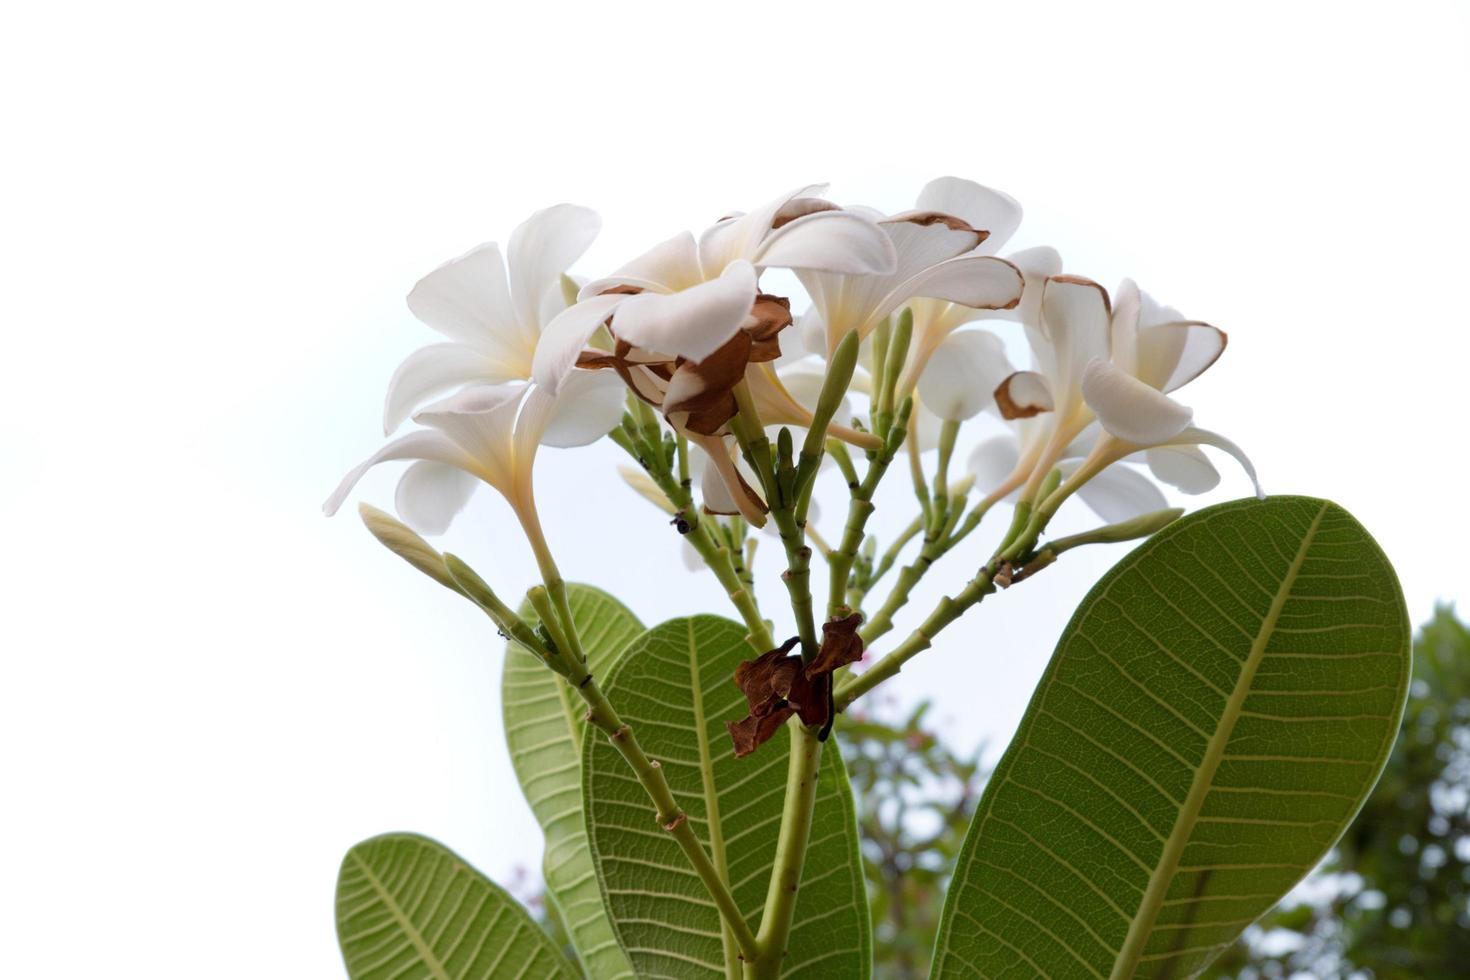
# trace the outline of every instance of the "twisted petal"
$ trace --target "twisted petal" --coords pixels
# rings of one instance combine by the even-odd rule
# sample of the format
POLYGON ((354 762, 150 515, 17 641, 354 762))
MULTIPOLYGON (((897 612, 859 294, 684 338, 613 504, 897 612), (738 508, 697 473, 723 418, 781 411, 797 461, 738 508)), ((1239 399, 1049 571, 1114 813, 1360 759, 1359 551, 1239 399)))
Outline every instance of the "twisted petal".
POLYGON ((1103 428, 1120 440, 1143 447, 1166 444, 1189 424, 1193 411, 1172 399, 1108 361, 1095 358, 1083 372, 1081 388, 1083 398, 1096 415, 1103 428))
POLYGON ((685 289, 704 281, 696 244, 692 235, 685 231, 655 246, 647 252, 624 265, 608 276, 584 285, 579 294, 579 299, 585 300, 614 288, 634 289, 667 293, 685 289))
POLYGON ((444 343, 424 347, 410 355, 399 365, 389 383, 384 410, 384 433, 389 435, 400 426, 418 405, 453 388, 472 383, 497 383, 515 379, 505 365, 485 355, 475 348, 455 343, 444 343))
POLYGON ((1227 341, 1226 335, 1216 327, 1197 321, 1179 321, 1144 327, 1138 331, 1136 353, 1136 374, 1141 380, 1163 392, 1171 392, 1183 386, 1209 368, 1224 351, 1227 341))
POLYGON ((1168 447, 1207 445, 1220 449, 1235 458, 1252 481, 1258 498, 1264 499, 1265 495, 1258 478, 1254 466, 1240 447, 1229 439, 1212 431, 1189 426, 1168 443, 1168 447))
POLYGON ((994 393, 1014 372, 1005 352, 1004 343, 993 333, 983 330, 970 330, 954 333, 941 344, 919 378, 917 388, 924 405, 942 419, 957 421, 969 419, 986 408, 995 406, 994 393))
POLYGON ((395 508, 402 519, 411 527, 423 534, 442 534, 447 530, 453 518, 466 505, 478 483, 476 477, 457 466, 437 461, 422 460, 412 464, 400 478, 395 494, 395 508))
POLYGON ((1052 391, 1059 411, 1067 413, 1075 408, 1083 371, 1092 360, 1108 358, 1111 321, 1111 309, 1107 292, 1096 282, 1080 277, 1063 275, 1050 277, 1044 285, 1041 302, 1041 332, 1050 350, 1037 352, 1039 363, 1050 361, 1055 367, 1048 373, 1053 381, 1052 391))
MULTIPOLYGON (((1125 465, 1115 464, 1103 469, 1080 487, 1077 492, 1084 502, 1107 523, 1116 523, 1166 508, 1168 504, 1162 493, 1154 483, 1138 471, 1125 465)), ((1065 475, 1072 467, 1061 466, 1065 475)))
POLYGON ((479 475, 479 468, 475 460, 445 434, 432 430, 418 430, 390 441, 348 473, 322 506, 326 516, 334 515, 355 485, 369 469, 381 462, 406 459, 427 460, 448 464, 479 475))
POLYGON ((521 328, 539 335, 541 303, 551 289, 560 289, 560 277, 588 248, 599 232, 602 221, 596 212, 584 207, 568 204, 559 204, 536 212, 513 231, 508 244, 509 271, 512 296, 521 328))
POLYGON ((922 297, 945 300, 971 308, 995 310, 1013 308, 1020 302, 1024 281, 1021 271, 1007 260, 991 256, 971 254, 944 261, 921 272, 899 287, 897 292, 907 297, 922 297))
POLYGON ((700 236, 698 244, 699 261, 705 276, 712 277, 719 275, 733 262, 740 259, 753 261, 761 242, 772 229, 782 211, 793 201, 801 198, 820 197, 827 185, 807 185, 793 190, 769 201, 749 213, 733 216, 719 221, 700 236))
POLYGON ((1220 474, 1203 452, 1193 446, 1154 447, 1146 451, 1145 460, 1155 478, 1187 494, 1196 495, 1211 491, 1220 482, 1220 474))
POLYGON ((553 393, 557 391, 561 383, 574 371, 579 355, 599 328, 629 296, 625 294, 596 295, 583 300, 559 314, 547 325, 536 348, 532 364, 531 377, 540 386, 553 393))
POLYGON ((1002 417, 1009 420, 1029 418, 1055 409, 1055 400, 1047 379, 1036 371, 1017 371, 1004 378, 993 391, 993 398, 1002 417))
POLYGON ((962 178, 947 176, 930 181, 921 191, 916 202, 917 210, 941 212, 961 218, 973 228, 988 232, 989 236, 980 247, 988 254, 994 254, 1014 233, 1022 219, 1022 208, 1016 200, 1001 192, 962 178))
POLYGON ((808 213, 781 226, 769 234, 756 251, 752 261, 758 266, 809 270, 831 273, 866 275, 891 273, 897 265, 897 256, 890 238, 877 223, 865 216, 849 210, 833 209, 808 213))
POLYGON ((754 268, 745 260, 735 260, 717 279, 668 295, 644 293, 624 298, 614 314, 613 330, 617 337, 637 346, 700 361, 712 354, 731 338, 748 316, 756 296, 756 278, 754 268))

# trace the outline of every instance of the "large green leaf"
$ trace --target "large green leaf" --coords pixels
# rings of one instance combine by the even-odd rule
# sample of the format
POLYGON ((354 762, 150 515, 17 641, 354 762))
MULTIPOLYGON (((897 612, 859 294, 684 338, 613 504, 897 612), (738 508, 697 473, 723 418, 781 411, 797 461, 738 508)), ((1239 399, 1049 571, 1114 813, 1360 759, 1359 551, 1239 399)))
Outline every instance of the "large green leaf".
POLYGON ((348 973, 353 980, 478 980, 490 977, 576 980, 577 972, 529 915, 504 891, 437 842, 415 834, 396 833, 372 838, 349 849, 342 864, 336 890, 337 933, 348 973))
MULTIPOLYGON (((712 615, 664 622, 630 645, 605 681, 608 697, 637 735, 648 755, 660 763, 671 789, 718 866, 724 868, 735 899, 754 930, 763 907, 786 790, 790 735, 784 730, 749 757, 737 760, 723 723, 744 717, 746 702, 732 680, 737 663, 751 656, 744 626, 712 615)), ((686 978, 740 976, 727 971, 719 914, 676 843, 656 824, 653 807, 619 753, 594 730, 587 733, 584 787, 589 835, 600 881, 620 940, 640 976, 686 978)), ((835 745, 822 752, 816 810, 783 973, 786 977, 867 977, 871 968, 871 934, 850 785, 835 745)))
POLYGON ((1124 558, 1088 595, 1069 624, 1015 736, 986 790, 957 863, 936 944, 935 977, 1192 977, 1316 864, 1345 829, 1377 779, 1393 741, 1407 691, 1409 624, 1395 573, 1375 543, 1350 514, 1328 502, 1299 496, 1220 504, 1176 523, 1124 558))
MULTIPOLYGON (((575 691, 533 655, 514 643, 508 644, 502 678, 503 716, 508 746, 519 783, 546 837, 542 876, 589 977, 604 980, 633 976, 632 970, 619 947, 604 909, 587 841, 582 811, 581 745, 585 711, 575 691)), ((592 673, 600 679, 628 642, 643 632, 642 624, 618 601, 592 586, 569 585, 569 601, 592 673)), ((534 624, 534 614, 527 605, 519 613, 534 624)))

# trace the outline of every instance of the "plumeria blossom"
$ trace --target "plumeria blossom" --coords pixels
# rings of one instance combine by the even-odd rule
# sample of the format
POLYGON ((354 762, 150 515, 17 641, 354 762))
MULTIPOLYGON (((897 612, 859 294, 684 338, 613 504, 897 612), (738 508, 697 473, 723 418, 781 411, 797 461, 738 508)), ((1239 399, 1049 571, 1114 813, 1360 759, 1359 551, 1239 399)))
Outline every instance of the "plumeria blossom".
MULTIPOLYGON (((1116 523, 1166 508, 1168 504, 1158 486, 1135 468, 1121 464, 1102 468, 1077 488, 1076 493, 1089 508, 1108 523, 1116 523)), ((969 469, 982 489, 1002 488, 1013 482, 1012 475, 1019 466, 1027 440, 1027 429, 1040 428, 1036 419, 1027 419, 1014 424, 1020 432, 995 435, 976 445, 968 460, 969 469)), ((1087 451, 1084 445, 1092 440, 1084 438, 1071 448, 1059 465, 1064 477, 1075 473, 1087 451)), ((993 499, 1015 499, 1020 489, 1013 486, 1008 493, 1001 494, 993 499)))
POLYGON ((591 245, 600 228, 600 217, 588 208, 564 203, 536 212, 510 234, 507 263, 495 242, 483 244, 435 269, 416 284, 406 300, 416 318, 446 336, 450 341, 418 349, 401 363, 389 384, 384 411, 384 434, 392 434, 423 402, 468 384, 497 384, 530 378, 534 355, 544 326, 567 305, 561 289, 561 276, 591 245))
POLYGON ((1113 462, 1137 455, 1157 477, 1188 493, 1204 492, 1218 483, 1218 475, 1196 445, 1211 444, 1236 456, 1254 480, 1254 471, 1237 446, 1224 438, 1190 426, 1191 411, 1165 394, 1187 383, 1210 366, 1225 348, 1225 334, 1207 323, 1186 320, 1174 310, 1157 305, 1127 279, 1119 287, 1116 307, 1100 284, 1077 276, 1055 275, 1045 280, 1036 321, 1025 324, 1035 360, 1034 369, 1012 373, 995 392, 1003 417, 1031 421, 1018 429, 1018 458, 1012 472, 996 485, 995 494, 1004 496, 1025 482, 1032 491, 1056 464, 1078 456, 1078 442, 1096 421, 1103 428, 1069 485, 1094 478, 1113 462))
POLYGON ((1192 425, 1193 411, 1168 395, 1211 367, 1226 347, 1226 336, 1216 328, 1202 322, 1184 320, 1172 309, 1159 307, 1128 280, 1120 288, 1119 314, 1113 318, 1110 359, 1094 358, 1084 369, 1080 385, 1081 394, 1103 431, 1083 468, 1096 468, 1141 452, 1158 474, 1185 489, 1211 485, 1212 466, 1194 446, 1209 445, 1231 454, 1252 479, 1258 496, 1264 496, 1250 460, 1235 443, 1216 433, 1192 425))
POLYGON ((376 464, 392 460, 415 460, 399 481, 394 501, 401 518, 423 533, 442 534, 481 481, 493 487, 511 503, 534 546, 542 543, 540 526, 532 495, 532 467, 539 445, 566 447, 585 445, 605 435, 622 417, 624 393, 616 378, 586 372, 569 380, 555 396, 535 384, 473 385, 416 413, 413 420, 425 427, 392 440, 348 473, 323 507, 332 516, 359 480, 376 464))
MULTIPOLYGON (((762 365, 781 356, 778 334, 792 322, 787 300, 758 291, 759 271, 772 267, 863 275, 890 271, 897 261, 889 237, 868 218, 815 196, 822 187, 799 188, 747 214, 722 219, 698 238, 683 232, 580 291, 579 302, 549 324, 533 364, 533 377, 553 392, 578 368, 614 370, 636 396, 659 408, 671 424, 721 462, 729 455, 724 446, 725 425, 736 413, 735 387, 745 381, 771 421, 806 426, 812 417, 762 365), (595 334, 605 326, 612 341, 611 350, 588 348, 595 334)), ((763 504, 729 466, 716 465, 747 519, 763 524, 763 504)), ((840 427, 832 433, 870 447, 872 438, 840 427)))
MULTIPOLYGON (((890 239, 866 216, 817 197, 822 186, 798 188, 747 214, 722 219, 696 239, 685 231, 580 290, 579 301, 550 324, 535 359, 534 378, 553 391, 578 363, 598 329, 606 324, 615 342, 621 372, 635 393, 660 405, 674 369, 669 364, 700 364, 733 342, 743 347, 742 327, 751 333, 751 347, 770 340, 790 321, 788 308, 781 326, 770 329, 778 317, 768 303, 760 310, 759 271, 771 267, 862 275, 890 272, 897 261, 890 239)), ((778 357, 780 345, 766 345, 755 354, 758 361, 778 357)))
POLYGON ((802 269, 797 275, 811 297, 816 317, 823 326, 827 354, 850 332, 855 331, 864 339, 886 318, 912 299, 927 298, 956 303, 972 309, 1001 309, 1018 305, 1024 281, 1019 268, 979 249, 991 236, 990 224, 996 225, 997 238, 1004 241, 1020 221, 1020 206, 1003 194, 957 178, 948 177, 929 182, 919 194, 914 210, 886 217, 873 216, 891 241, 898 262, 888 273, 859 275, 828 270, 802 269))

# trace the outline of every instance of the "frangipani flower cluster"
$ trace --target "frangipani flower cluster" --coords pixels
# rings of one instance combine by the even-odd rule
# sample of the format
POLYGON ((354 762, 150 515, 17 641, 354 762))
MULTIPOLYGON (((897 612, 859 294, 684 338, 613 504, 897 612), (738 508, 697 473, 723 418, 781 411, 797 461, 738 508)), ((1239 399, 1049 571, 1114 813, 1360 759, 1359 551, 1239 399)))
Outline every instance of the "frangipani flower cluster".
MULTIPOLYGON (((1117 521, 1165 505, 1156 484, 1129 465, 1143 463, 1156 479, 1187 493, 1205 492, 1220 478, 1198 446, 1210 445, 1235 455, 1255 479, 1244 453, 1226 438, 1192 425, 1191 411, 1170 395, 1209 367, 1225 348, 1225 333, 1158 304, 1126 279, 1112 298, 1100 284, 1062 271, 1061 255, 1044 245, 999 255, 1021 224, 1021 206, 1007 194, 948 176, 922 187, 912 209, 895 213, 833 203, 818 184, 796 188, 746 213, 731 213, 696 235, 684 230, 579 287, 567 274, 600 231, 599 217, 587 208, 563 203, 537 212, 510 233, 505 259, 494 243, 479 246, 426 275, 408 295, 413 315, 448 338, 410 354, 390 380, 383 413, 389 435, 411 417, 421 427, 392 440, 350 472, 325 506, 334 512, 366 470, 383 461, 413 460, 399 482, 395 503, 402 519, 425 533, 442 533, 481 481, 506 496, 533 538, 540 535, 530 476, 538 446, 586 446, 619 426, 628 396, 649 405, 708 462, 700 496, 706 509, 763 525, 769 501, 739 457, 732 425, 744 403, 765 427, 809 427, 828 358, 847 334, 856 334, 866 353, 902 309, 913 325, 893 398, 915 400, 909 419, 910 452, 935 449, 941 429, 987 414, 1001 430, 976 446, 969 467, 986 501, 1034 495, 1054 468, 1104 518, 1117 521), (793 298, 762 291, 761 274, 771 268, 792 270, 806 292, 804 313, 792 316, 793 298), (1017 371, 1001 335, 980 325, 1020 321, 1033 363, 1017 371)), ((880 447, 869 411, 852 412, 846 398, 825 434, 867 453, 880 447)), ((872 396, 875 378, 860 365, 850 384, 849 397, 872 396)))
MULTIPOLYGON (((392 377, 384 406, 385 444, 348 473, 324 506, 333 514, 367 472, 382 462, 409 461, 394 495, 402 522, 363 504, 364 522, 386 547, 484 612, 514 647, 549 669, 544 688, 513 707, 555 703, 553 727, 567 721, 572 757, 552 770, 564 775, 589 763, 574 738, 592 728, 606 737, 681 853, 680 897, 692 873, 718 917, 725 973, 768 980, 783 973, 816 803, 823 747, 843 711, 933 644, 934 637, 987 597, 1033 577, 1077 546, 1145 538, 1178 519, 1158 484, 1198 494, 1221 480, 1201 446, 1233 454, 1254 481, 1252 465, 1232 441, 1196 425, 1176 393, 1217 361, 1227 344, 1222 330, 1159 305, 1126 279, 1111 296, 1099 283, 1064 269, 1061 255, 1047 246, 1010 249, 1022 209, 1009 195, 948 176, 921 188, 911 209, 895 213, 830 201, 820 186, 803 186, 703 228, 675 233, 630 260, 572 274, 600 229, 594 212, 566 203, 540 210, 511 232, 506 251, 484 244, 424 276, 407 297, 412 314, 447 338, 410 354, 392 377), (660 511, 650 526, 680 535, 687 562, 709 569, 742 622, 710 664, 690 619, 670 624, 689 642, 692 724, 658 723, 691 741, 662 747, 700 760, 706 794, 717 778, 707 721, 720 721, 730 746, 718 768, 785 747, 789 753, 779 824, 771 817, 769 894, 757 929, 735 899, 719 836, 704 838, 599 681, 618 694, 619 665, 637 662, 639 687, 657 680, 661 710, 685 690, 656 666, 685 668, 635 641, 622 652, 582 646, 607 643, 616 601, 589 603, 562 576, 541 523, 533 471, 540 447, 584 447, 602 441, 630 457, 621 476, 660 511), (541 573, 518 612, 464 562, 417 535, 444 533, 480 483, 502 494, 515 513, 541 573), (967 576, 895 645, 883 640, 920 580, 947 554, 968 558, 967 576), (883 546, 867 527, 881 482, 904 457, 916 515, 883 546), (768 616, 757 597, 757 548, 780 548, 789 613, 768 616), (1079 533, 1047 538, 1052 517, 1075 494, 1106 522, 1079 533), (743 710, 705 719, 708 683, 734 684, 743 710), (845 519, 837 533, 819 533, 819 495, 845 496, 845 519), (1012 501, 1010 527, 984 544, 974 532, 996 503, 1012 501), (962 436, 979 438, 966 473, 950 477, 962 436), (893 568, 881 603, 871 598, 893 568), (797 295, 774 285, 795 278, 797 295)), ((564 520, 606 520, 591 493, 587 513, 557 515, 564 520)), ((619 955, 600 930, 591 948, 619 955)))

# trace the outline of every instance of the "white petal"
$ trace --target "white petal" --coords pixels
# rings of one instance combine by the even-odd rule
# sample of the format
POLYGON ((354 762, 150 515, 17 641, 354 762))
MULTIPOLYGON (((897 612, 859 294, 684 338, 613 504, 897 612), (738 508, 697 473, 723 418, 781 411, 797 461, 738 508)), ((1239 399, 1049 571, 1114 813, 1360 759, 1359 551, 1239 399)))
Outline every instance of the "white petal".
POLYGON ((556 394, 551 416, 539 440, 544 445, 563 448, 587 445, 599 439, 618 425, 623 415, 627 389, 618 375, 611 370, 579 370, 565 380, 556 394))
POLYGON ((1137 377, 1163 392, 1173 392, 1202 373, 1216 361, 1226 347, 1226 335, 1217 328, 1201 322, 1185 321, 1154 325, 1140 329, 1137 340, 1137 377))
POLYGON ((493 386, 472 386, 417 412, 413 417, 415 422, 436 428, 476 462, 476 473, 508 495, 515 472, 515 448, 513 442, 517 415, 528 389, 540 390, 521 383, 493 386))
POLYGON ((580 290, 579 298, 584 300, 602 293, 611 288, 629 286, 656 292, 676 292, 705 281, 700 267, 697 249, 693 236, 686 230, 655 246, 647 252, 624 265, 608 276, 589 283, 580 290))
POLYGON ((1108 358, 1111 314, 1107 292, 1097 282, 1073 276, 1053 276, 1045 282, 1041 303, 1042 333, 1049 344, 1055 369, 1053 393, 1060 411, 1066 414, 1076 407, 1077 390, 1084 370, 1093 359, 1108 358))
POLYGON ((704 232, 699 238, 698 249, 700 263, 705 275, 711 277, 721 274, 729 264, 740 259, 752 261, 760 244, 769 232, 778 215, 787 204, 797 198, 818 197, 825 191, 825 185, 809 185, 794 189, 767 202, 749 213, 722 220, 704 232))
POLYGON ((754 527, 763 527, 767 518, 748 498, 737 484, 742 475, 749 481, 752 474, 742 474, 722 437, 707 437, 690 435, 691 443, 703 449, 705 458, 699 474, 702 504, 707 510, 719 514, 744 516, 754 527))
POLYGON ((390 441, 348 473, 323 505, 323 511, 328 516, 334 515, 354 486, 371 467, 385 461, 408 459, 438 461, 473 471, 477 469, 475 462, 454 442, 441 432, 430 430, 417 430, 390 441))
POLYGON ((1192 446, 1153 447, 1145 452, 1146 462, 1156 478, 1186 494, 1195 495, 1211 491, 1220 481, 1220 474, 1204 453, 1192 446))
POLYGON ((749 315, 756 295, 756 272, 748 262, 738 260, 731 263, 719 278, 672 294, 643 293, 625 298, 615 313, 612 328, 617 337, 638 346, 700 361, 716 351, 730 339, 749 315))
POLYGON ((939 346, 920 377, 917 388, 923 404, 941 418, 952 421, 963 421, 994 405, 994 392, 1014 371, 1005 353, 1004 343, 995 334, 982 330, 969 330, 952 334, 939 346))
POLYGON ((1008 419, 1023 419, 1054 410, 1055 400, 1047 379, 1039 373, 1031 371, 1017 371, 1004 378, 993 391, 993 397, 1001 417, 1008 419))
MULTIPOLYGON (((1077 492, 1084 502, 1107 523, 1116 523, 1166 508, 1168 504, 1162 493, 1154 483, 1135 469, 1124 465, 1116 464, 1104 469, 1080 487, 1077 492)), ((1063 464, 1063 474, 1068 475, 1071 467, 1063 464)))
POLYGON ((485 243, 440 266, 421 279, 408 294, 407 303, 412 313, 422 322, 452 339, 498 355, 507 360, 528 359, 534 344, 534 336, 527 338, 518 324, 506 280, 505 266, 496 243, 485 243))
MULTIPOLYGON (((810 362, 777 371, 777 377, 780 383, 797 403, 809 413, 814 410, 825 382, 826 372, 817 362, 810 362)), ((852 413, 848 398, 844 396, 832 419, 836 424, 846 426, 851 424, 852 413)))
POLYGON ((756 266, 810 270, 824 272, 862 275, 892 273, 896 266, 897 258, 892 241, 877 223, 862 215, 846 210, 825 210, 805 215, 783 225, 767 236, 760 246, 753 261, 756 266))
POLYGON ((1019 269, 1006 260, 990 256, 972 254, 962 256, 939 263, 919 273, 895 290, 905 297, 923 297, 946 300, 976 309, 999 309, 1016 306, 1020 301, 1025 281, 1019 269))
POLYGON ((561 313, 545 327, 536 349, 532 366, 531 377, 539 385, 554 393, 565 378, 574 371, 579 356, 597 330, 628 296, 624 294, 611 294, 584 299, 561 313))
POLYGON ((458 467, 435 461, 424 460, 412 464, 400 478, 395 495, 395 508, 403 521, 420 533, 438 535, 447 530, 453 518, 467 503, 478 483, 477 479, 458 467))
POLYGON ((983 493, 987 493, 1002 485, 1013 473, 1020 461, 1020 446, 1012 435, 1006 434, 991 437, 976 445, 968 460, 968 469, 976 477, 976 486, 983 493))
POLYGON ((596 212, 584 207, 568 204, 559 204, 536 212, 513 231, 508 244, 508 260, 513 298, 522 327, 540 329, 539 309, 547 290, 560 287, 560 276, 585 252, 600 231, 601 221, 596 212))
POLYGON ((1264 499, 1265 495, 1257 476, 1254 466, 1240 447, 1232 441, 1214 432, 1191 426, 1182 431, 1169 445, 1173 446, 1188 445, 1208 445, 1222 450, 1234 457, 1252 481, 1258 498, 1264 499))
POLYGON ((1043 246, 1017 251, 1005 257, 1022 272, 1025 283, 1020 302, 1013 310, 997 310, 983 315, 1018 320, 1027 326, 1028 332, 1041 330, 1041 302, 1046 280, 1062 273, 1062 261, 1058 252, 1053 248, 1043 246))
POLYGON ((1083 374, 1081 390, 1086 403, 1094 412, 1103 428, 1119 439, 1140 446, 1150 446, 1166 444, 1189 424, 1193 411, 1105 360, 1097 359, 1089 363, 1083 374))
POLYGON ((977 230, 987 231, 989 235, 980 247, 986 253, 994 255, 1014 233, 1022 219, 1022 209, 1017 201, 1004 193, 961 178, 946 176, 930 181, 922 190, 914 206, 921 211, 935 211, 953 215, 962 219, 977 230))
POLYGON ((445 343, 428 346, 412 353, 399 365, 389 383, 384 410, 384 432, 389 434, 400 426, 418 405, 455 387, 476 382, 497 383, 514 379, 506 376, 503 366, 476 350, 461 344, 445 343))
POLYGON ((1138 370, 1138 325, 1140 310, 1141 295, 1133 279, 1123 279, 1113 298, 1113 308, 1111 322, 1111 361, 1124 371, 1137 377, 1141 377, 1138 370))

